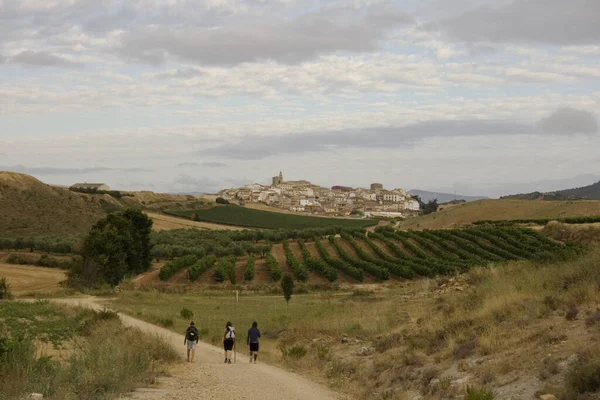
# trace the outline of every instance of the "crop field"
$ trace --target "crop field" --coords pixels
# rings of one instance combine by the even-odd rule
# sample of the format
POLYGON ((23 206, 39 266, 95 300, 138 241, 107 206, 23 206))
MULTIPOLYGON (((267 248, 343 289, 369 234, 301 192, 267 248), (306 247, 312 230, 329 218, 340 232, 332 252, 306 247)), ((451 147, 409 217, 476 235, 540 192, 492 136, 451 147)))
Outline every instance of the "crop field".
POLYGON ((336 226, 347 228, 364 228, 378 224, 376 220, 356 219, 326 218, 288 214, 252 209, 230 205, 192 211, 167 211, 168 214, 188 218, 192 220, 208 222, 219 224, 257 228, 274 229, 299 229, 316 228, 336 226))
POLYGON ((476 221, 487 220, 552 220, 579 217, 591 217, 600 215, 600 201, 592 200, 564 201, 507 200, 480 200, 451 206, 435 213, 401 221, 400 228, 405 229, 435 229, 458 228, 468 225, 476 221))
POLYGON ((554 241, 531 229, 508 227, 483 227, 463 230, 402 231, 389 228, 378 228, 375 232, 355 231, 342 231, 338 234, 321 235, 293 240, 283 239, 282 243, 274 245, 265 253, 249 252, 250 257, 229 254, 218 257, 213 254, 204 256, 188 255, 165 264, 157 275, 164 281, 169 281, 172 276, 187 277, 186 281, 179 278, 179 283, 207 282, 206 277, 212 277, 212 283, 229 282, 233 284, 278 282, 284 273, 291 274, 297 281, 342 282, 348 283, 381 282, 392 279, 410 279, 448 275, 465 272, 475 267, 521 260, 545 261, 566 260, 584 252, 584 247, 569 243, 565 244, 554 241), (184 275, 182 271, 187 269, 188 273, 184 275))

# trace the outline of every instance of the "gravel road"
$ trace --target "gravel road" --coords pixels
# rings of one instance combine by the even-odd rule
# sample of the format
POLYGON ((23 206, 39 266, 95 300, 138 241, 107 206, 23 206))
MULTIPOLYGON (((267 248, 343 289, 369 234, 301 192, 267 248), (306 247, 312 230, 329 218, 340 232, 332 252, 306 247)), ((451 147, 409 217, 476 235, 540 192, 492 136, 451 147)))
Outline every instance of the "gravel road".
MULTIPOLYGON (((213 400, 261 399, 272 400, 314 400, 339 400, 343 397, 303 377, 270 365, 262 364, 250 364, 245 345, 243 353, 238 350, 237 364, 223 364, 224 355, 222 349, 205 343, 198 343, 195 362, 190 364, 185 362, 186 349, 183 343, 183 333, 179 335, 168 330, 123 314, 119 314, 125 325, 139 328, 146 332, 151 332, 163 337, 177 349, 181 351, 183 365, 177 367, 170 378, 161 379, 160 389, 144 389, 132 395, 127 399, 178 400, 200 399, 213 400)), ((105 307, 92 297, 84 298, 58 299, 52 301, 98 309, 105 307)))

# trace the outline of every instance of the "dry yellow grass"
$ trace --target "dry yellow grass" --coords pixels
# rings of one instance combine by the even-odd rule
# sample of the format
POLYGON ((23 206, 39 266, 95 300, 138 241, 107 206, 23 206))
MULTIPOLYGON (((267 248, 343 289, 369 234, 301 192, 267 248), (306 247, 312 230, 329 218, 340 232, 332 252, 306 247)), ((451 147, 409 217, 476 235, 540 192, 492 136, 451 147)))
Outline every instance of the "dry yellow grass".
POLYGON ((147 212, 146 214, 153 220, 153 229, 156 231, 167 230, 196 228, 199 229, 228 230, 242 230, 247 228, 203 222, 196 221, 192 221, 188 219, 175 217, 156 213, 147 212))
POLYGON ((0 263, 0 277, 6 277, 11 287, 12 294, 19 295, 29 293, 39 292, 46 293, 61 289, 60 282, 66 279, 66 272, 63 270, 40 267, 8 264, 0 263))
POLYGON ((106 207, 114 207, 113 200, 110 196, 90 196, 71 192, 67 189, 53 188, 28 175, 0 171, 0 237, 20 237, 51 235, 78 235, 87 233, 93 224, 105 215, 106 207))
POLYGON ((436 213, 404 221, 400 225, 400 229, 434 229, 455 228, 479 220, 503 220, 516 219, 557 218, 600 215, 600 201, 546 201, 524 200, 482 200, 448 207, 436 213))

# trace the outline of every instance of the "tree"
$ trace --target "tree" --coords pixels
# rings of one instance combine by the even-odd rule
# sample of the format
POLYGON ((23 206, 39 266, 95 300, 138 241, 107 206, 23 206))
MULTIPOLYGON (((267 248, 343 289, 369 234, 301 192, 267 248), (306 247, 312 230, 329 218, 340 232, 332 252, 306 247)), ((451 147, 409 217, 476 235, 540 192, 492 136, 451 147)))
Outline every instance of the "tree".
POLYGON ((83 245, 83 260, 79 263, 75 263, 69 272, 69 283, 74 286, 94 286, 105 283, 114 286, 118 285, 125 276, 139 274, 149 269, 152 260, 150 237, 152 222, 145 214, 138 210, 127 210, 123 212, 113 212, 93 226, 83 245))
POLYGON ((414 197, 419 203, 421 211, 423 215, 427 215, 436 212, 438 207, 438 200, 436 199, 431 200, 426 203, 422 201, 422 199, 418 196, 414 196, 414 197))
POLYGON ((281 286, 283 290, 285 301, 289 304, 290 299, 292 298, 294 286, 294 282, 292 278, 289 274, 285 274, 281 282, 281 286))
POLYGON ((218 204, 230 204, 230 202, 226 199, 225 199, 222 197, 217 197, 215 201, 218 204))

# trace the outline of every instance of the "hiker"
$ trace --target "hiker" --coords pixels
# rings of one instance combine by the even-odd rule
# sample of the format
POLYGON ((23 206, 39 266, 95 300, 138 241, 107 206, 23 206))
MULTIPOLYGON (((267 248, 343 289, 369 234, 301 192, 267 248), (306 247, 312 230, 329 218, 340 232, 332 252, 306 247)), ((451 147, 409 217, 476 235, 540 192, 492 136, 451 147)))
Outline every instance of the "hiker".
POLYGON ((233 349, 235 342, 235 328, 233 327, 231 322, 227 322, 226 327, 224 334, 223 339, 225 354, 225 363, 231 364, 231 353, 233 349))
POLYGON ((259 350, 259 338, 261 337, 261 333, 257 326, 258 326, 256 321, 252 323, 252 327, 248 331, 247 343, 250 348, 250 363, 254 362, 256 364, 258 354, 259 350))
POLYGON ((189 326, 186 330, 184 341, 184 346, 187 342, 187 362, 193 362, 195 356, 195 352, 196 348, 199 338, 199 333, 193 321, 191 321, 189 326), (191 354, 191 359, 190 357, 191 354))

